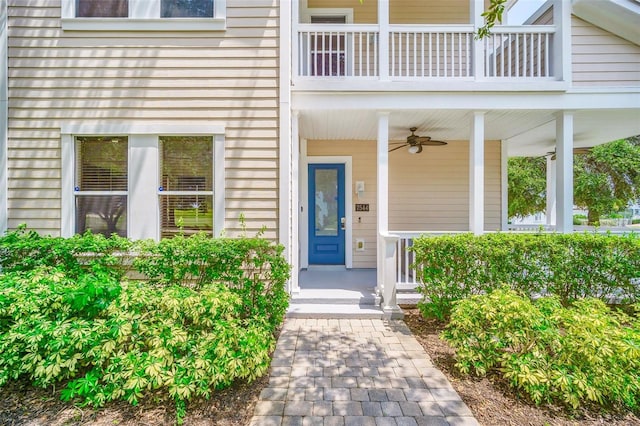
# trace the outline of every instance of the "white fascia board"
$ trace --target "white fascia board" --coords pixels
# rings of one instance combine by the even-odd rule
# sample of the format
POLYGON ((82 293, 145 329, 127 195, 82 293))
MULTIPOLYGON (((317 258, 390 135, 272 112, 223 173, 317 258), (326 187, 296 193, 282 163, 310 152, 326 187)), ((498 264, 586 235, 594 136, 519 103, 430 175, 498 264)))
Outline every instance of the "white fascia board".
POLYGON ((151 124, 134 124, 118 123, 96 124, 63 123, 61 127, 61 134, 79 135, 88 136, 121 135, 126 135, 143 134, 148 135, 179 136, 216 135, 223 135, 225 132, 225 126, 193 125, 151 124))
POLYGON ((374 78, 343 78, 329 79, 296 77, 293 81, 292 93, 308 91, 339 92, 373 91, 382 93, 395 92, 490 92, 494 91, 507 92, 513 92, 519 95, 523 92, 561 92, 570 89, 570 85, 566 82, 557 80, 553 78, 543 79, 533 79, 523 78, 506 80, 499 78, 485 78, 481 80, 475 80, 471 78, 430 78, 426 80, 421 78, 415 79, 408 78, 404 79, 398 79, 394 77, 394 81, 385 81, 374 78))
POLYGON ((384 110, 388 111, 456 109, 461 110, 588 110, 615 109, 640 109, 640 91, 634 91, 611 93, 528 93, 524 94, 494 93, 380 93, 292 93, 292 109, 297 110, 335 110, 338 105, 340 110, 384 110))

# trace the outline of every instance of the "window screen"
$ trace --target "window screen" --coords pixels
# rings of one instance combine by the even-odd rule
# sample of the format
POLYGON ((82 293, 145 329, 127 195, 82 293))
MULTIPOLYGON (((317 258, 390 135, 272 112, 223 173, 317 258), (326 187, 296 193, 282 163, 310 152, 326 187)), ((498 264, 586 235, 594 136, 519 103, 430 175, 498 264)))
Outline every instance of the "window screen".
POLYGON ((161 18, 183 18, 187 17, 194 18, 211 18, 214 16, 213 9, 213 0, 161 0, 161 18))
POLYGON ((128 139, 124 136, 117 137, 78 137, 75 144, 76 154, 75 194, 76 202, 76 233, 83 233, 88 230, 108 236, 114 233, 127 237, 127 203, 128 139))
POLYGON ((128 17, 128 0, 76 0, 76 17, 128 17))
POLYGON ((189 234, 201 231, 213 233, 213 140, 212 136, 202 137, 172 137, 159 137, 161 178, 160 197, 161 219, 161 237, 169 237, 179 233, 189 234))

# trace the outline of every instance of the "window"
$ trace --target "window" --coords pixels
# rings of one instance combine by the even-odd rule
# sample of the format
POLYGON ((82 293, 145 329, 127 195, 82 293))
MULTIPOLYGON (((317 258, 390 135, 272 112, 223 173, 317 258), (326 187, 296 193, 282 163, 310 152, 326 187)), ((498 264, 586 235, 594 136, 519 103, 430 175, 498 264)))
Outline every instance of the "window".
POLYGON ((180 233, 188 234, 200 231, 212 232, 213 228, 213 138, 205 136, 181 137, 170 137, 160 136, 159 141, 160 165, 161 174, 160 199, 160 218, 161 238, 168 237, 180 233))
POLYGON ((128 0, 76 0, 76 17, 128 17, 128 0))
POLYGON ((209 0, 161 0, 161 17, 166 18, 182 18, 186 17, 191 18, 211 18, 214 16, 213 11, 213 1, 209 0))
POLYGON ((225 226, 225 128, 221 126, 165 124, 92 124, 81 124, 66 124, 61 127, 61 159, 62 163, 61 190, 61 235, 67 237, 89 230, 107 235, 114 233, 134 239, 157 239, 182 233, 188 234, 200 231, 220 236, 225 226))
POLYGON ((224 30, 226 25, 226 0, 62 0, 62 30, 103 31, 199 31, 224 30))
POLYGON ((76 137, 75 149, 76 153, 75 180, 75 215, 76 233, 83 233, 88 230, 108 236, 115 233, 126 238, 127 234, 128 139, 125 135, 115 137, 76 137))

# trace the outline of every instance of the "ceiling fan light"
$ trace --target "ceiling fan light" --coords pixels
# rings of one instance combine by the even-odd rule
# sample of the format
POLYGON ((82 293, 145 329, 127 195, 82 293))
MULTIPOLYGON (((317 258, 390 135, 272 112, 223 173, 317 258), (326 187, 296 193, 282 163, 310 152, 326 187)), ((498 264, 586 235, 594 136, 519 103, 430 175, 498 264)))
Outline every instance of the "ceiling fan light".
POLYGON ((411 145, 408 149, 409 154, 415 154, 420 152, 421 151, 420 148, 422 148, 418 145, 411 145))

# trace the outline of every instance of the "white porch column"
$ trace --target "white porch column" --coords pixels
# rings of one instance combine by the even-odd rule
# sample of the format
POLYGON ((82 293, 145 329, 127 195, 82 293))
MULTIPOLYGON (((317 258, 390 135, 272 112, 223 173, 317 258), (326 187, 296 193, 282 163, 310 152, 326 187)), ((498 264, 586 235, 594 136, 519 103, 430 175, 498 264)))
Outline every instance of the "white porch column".
POLYGON ((508 231, 508 189, 508 142, 502 139, 501 144, 501 191, 501 231, 508 231))
POLYGON ((556 226, 556 160, 552 159, 552 154, 546 157, 546 225, 551 226, 556 226))
POLYGON ((8 166, 7 162, 8 152, 8 40, 7 17, 7 0, 0 0, 0 235, 3 235, 8 228, 8 166))
POLYGON ((569 233, 573 231, 572 217, 573 205, 573 113, 565 111, 561 111, 556 114, 556 153, 557 157, 556 174, 556 225, 556 231, 563 233, 569 233))
MULTIPOLYGON (((473 75, 476 80, 480 80, 484 78, 484 40, 476 39, 474 37, 473 44, 473 75)), ((478 29, 484 25, 484 17, 481 16, 484 11, 484 0, 470 0, 470 14, 471 22, 474 27, 474 32, 477 33, 478 29)))
POLYGON ((565 0, 553 0, 553 21, 556 31, 554 36, 553 66, 553 73, 557 80, 565 81, 569 84, 572 80, 572 69, 571 60, 572 56, 571 33, 571 16, 572 2, 565 0))
POLYGON ((470 153, 470 163, 469 176, 470 180, 469 189, 469 230, 477 235, 484 233, 484 120, 485 112, 475 111, 473 115, 469 145, 470 153))
POLYGON ((389 56, 388 52, 390 51, 389 42, 389 0, 378 0, 378 22, 380 31, 379 34, 379 66, 380 80, 389 80, 389 56))
POLYGON ((384 255, 385 243, 382 236, 388 234, 388 156, 389 120, 389 112, 378 112, 377 158, 377 237, 377 294, 383 294, 385 280, 384 269, 384 255))

